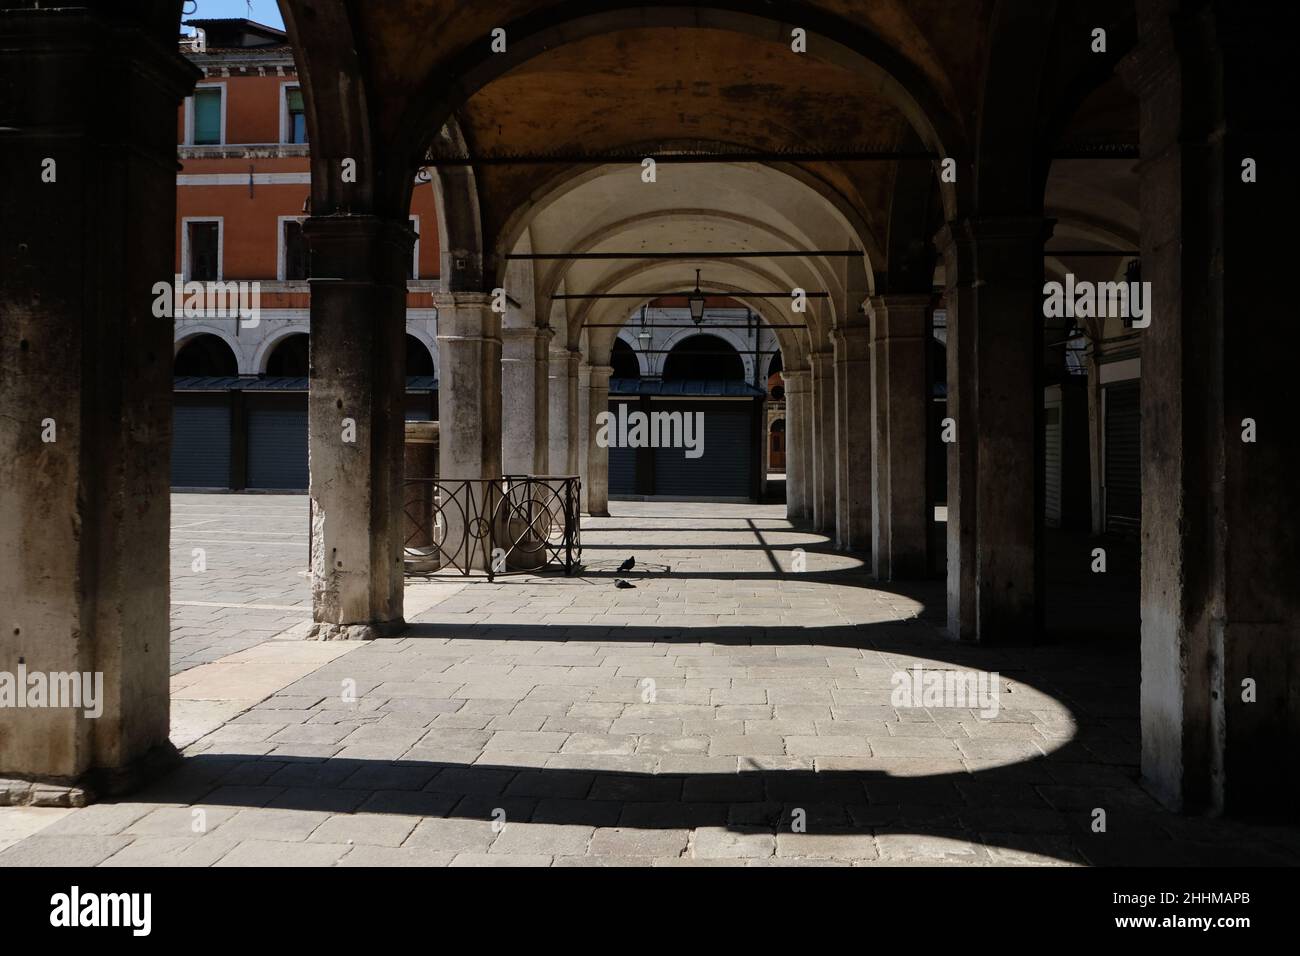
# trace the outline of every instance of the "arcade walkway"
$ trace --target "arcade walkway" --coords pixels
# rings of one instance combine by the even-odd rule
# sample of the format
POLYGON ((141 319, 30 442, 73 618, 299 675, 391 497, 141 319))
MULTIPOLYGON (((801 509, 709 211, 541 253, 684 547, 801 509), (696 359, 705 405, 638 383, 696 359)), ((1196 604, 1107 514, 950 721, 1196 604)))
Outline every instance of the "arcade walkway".
POLYGON ((408 584, 408 634, 368 644, 294 641, 305 620, 306 579, 298 574, 306 533, 304 497, 182 496, 174 514, 174 684, 173 738, 187 755, 180 770, 129 800, 73 810, 0 808, 0 864, 142 865, 847 864, 1085 864, 1294 863, 1300 860, 1298 831, 1181 817, 1162 812, 1134 782, 1137 759, 1137 659, 1113 641, 1031 649, 970 648, 943 639, 942 583, 901 589, 875 587, 852 560, 830 553, 822 537, 792 529, 777 507, 615 502, 614 516, 584 525, 585 575, 408 584), (913 706, 892 696, 895 674, 939 671, 997 671, 996 715, 968 699, 965 706, 913 706), (207 576, 190 571, 194 547, 206 547, 207 576), (628 574, 614 570, 630 555, 637 564, 628 574))

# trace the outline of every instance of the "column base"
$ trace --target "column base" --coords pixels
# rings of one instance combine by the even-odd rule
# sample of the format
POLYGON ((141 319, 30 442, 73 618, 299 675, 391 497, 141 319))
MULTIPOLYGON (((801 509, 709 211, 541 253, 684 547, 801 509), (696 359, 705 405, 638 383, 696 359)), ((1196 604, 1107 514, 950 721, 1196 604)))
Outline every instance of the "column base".
POLYGON ((28 776, 18 775, 0 778, 0 806, 19 806, 73 808, 84 807, 100 799, 123 795, 138 790, 176 768, 183 761, 180 752, 169 741, 152 748, 140 757, 123 767, 115 768, 95 768, 76 778, 28 776))
POLYGON ((360 641, 393 636, 405 632, 409 626, 403 618, 385 622, 348 624, 338 624, 326 622, 314 622, 303 639, 315 641, 360 641))

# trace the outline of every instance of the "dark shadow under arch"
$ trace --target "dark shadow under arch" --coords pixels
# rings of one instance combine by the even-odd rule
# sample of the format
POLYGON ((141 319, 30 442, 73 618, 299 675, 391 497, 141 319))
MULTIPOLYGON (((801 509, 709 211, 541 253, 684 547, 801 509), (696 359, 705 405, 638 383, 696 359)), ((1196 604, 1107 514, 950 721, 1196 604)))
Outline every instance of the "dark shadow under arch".
POLYGON ((225 377, 238 375, 238 361, 232 349, 220 336, 204 332, 185 341, 180 347, 175 355, 173 373, 177 377, 199 376, 206 377, 225 377))

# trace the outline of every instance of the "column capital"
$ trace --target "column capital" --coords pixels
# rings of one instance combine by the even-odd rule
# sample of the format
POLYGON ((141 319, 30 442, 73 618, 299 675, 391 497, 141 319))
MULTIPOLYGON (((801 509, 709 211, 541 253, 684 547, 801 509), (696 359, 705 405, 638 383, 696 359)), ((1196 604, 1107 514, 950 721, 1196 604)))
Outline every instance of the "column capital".
POLYGON ((588 365, 590 378, 589 381, 589 388, 594 389, 607 389, 613 370, 612 366, 606 365, 588 365))
POLYGON ((868 361, 871 336, 871 327, 866 325, 856 325, 836 330, 833 334, 834 352, 835 362, 840 363, 859 361, 868 361))
POLYGON ((873 308, 877 304, 882 304, 889 309, 905 310, 916 309, 924 310, 929 308, 935 300, 936 296, 930 292, 911 292, 907 293, 899 292, 887 292, 870 298, 873 308))
POLYGON ((440 310, 444 309, 473 308, 490 308, 492 297, 489 292, 469 291, 440 291, 432 294, 433 305, 440 310))
POLYGON ((887 339, 924 338, 928 335, 928 321, 934 297, 928 294, 895 294, 876 297, 873 301, 872 310, 871 337, 874 342, 887 339))
POLYGON ((523 327, 501 328, 500 335, 504 347, 510 350, 513 355, 522 359, 527 358, 534 361, 547 362, 548 342, 555 331, 548 327, 527 326, 523 327))
POLYGON ((811 369, 802 369, 783 369, 781 373, 786 394, 801 392, 805 391, 810 386, 811 369))
POLYGON ((491 309, 491 296, 486 293, 472 292, 434 293, 434 301, 437 312, 437 337, 440 343, 449 340, 485 340, 500 344, 502 340, 501 315, 491 309))
POLYGON ((1042 248, 1051 235, 1055 221, 1039 214, 967 217, 946 223, 935 236, 934 242, 944 261, 947 289, 968 288, 978 282, 986 282, 990 279, 1041 282, 1042 266, 1042 248))
POLYGON ((821 377, 829 374, 833 374, 834 354, 833 350, 812 353, 809 357, 812 368, 812 373, 814 377, 821 377))

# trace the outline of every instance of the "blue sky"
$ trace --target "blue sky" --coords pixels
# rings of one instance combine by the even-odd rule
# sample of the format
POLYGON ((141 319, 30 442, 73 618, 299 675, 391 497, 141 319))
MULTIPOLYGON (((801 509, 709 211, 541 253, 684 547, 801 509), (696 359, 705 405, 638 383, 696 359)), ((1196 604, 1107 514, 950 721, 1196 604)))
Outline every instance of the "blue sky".
POLYGON ((251 0, 251 14, 249 0, 185 0, 183 8, 182 21, 193 18, 227 18, 236 17, 247 18, 266 25, 283 29, 283 23, 276 0, 251 0))

